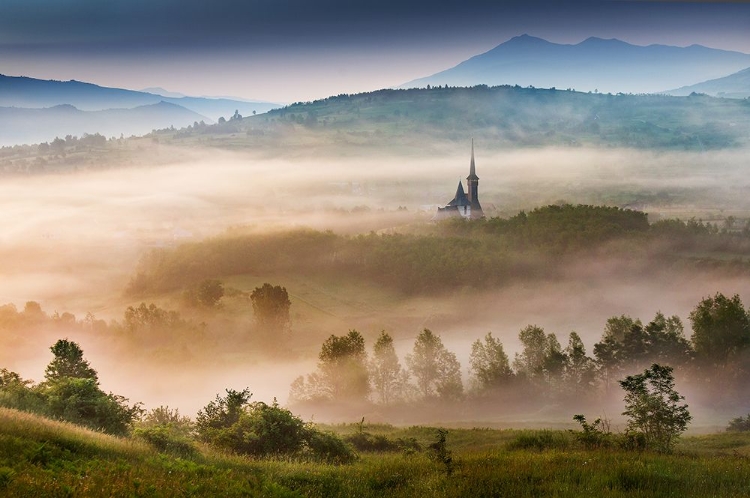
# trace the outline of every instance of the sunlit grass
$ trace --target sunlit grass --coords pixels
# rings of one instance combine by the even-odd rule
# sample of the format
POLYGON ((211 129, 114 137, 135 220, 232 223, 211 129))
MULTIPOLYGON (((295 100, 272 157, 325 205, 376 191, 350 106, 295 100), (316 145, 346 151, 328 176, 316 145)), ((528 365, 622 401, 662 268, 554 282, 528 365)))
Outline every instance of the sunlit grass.
MULTIPOLYGON (((664 496, 695 497, 704 496, 743 497, 750 488, 750 460, 745 455, 750 447, 750 435, 729 433, 684 438, 674 455, 622 451, 618 449, 582 450, 568 431, 495 430, 491 429, 450 429, 447 442, 454 458, 452 472, 448 473, 444 464, 429 458, 429 452, 362 453, 354 464, 339 466, 283 459, 255 460, 240 456, 227 455, 203 446, 192 459, 160 454, 143 443, 125 438, 117 438, 12 410, 0 409, 0 495, 15 497, 42 496, 185 496, 356 497, 555 496, 659 497, 664 496), (525 444, 536 440, 544 444, 525 444)), ((383 424, 349 424, 326 427, 343 434, 363 430, 391 438, 413 437, 425 447, 435 440, 436 428, 426 427, 399 428, 383 424)))

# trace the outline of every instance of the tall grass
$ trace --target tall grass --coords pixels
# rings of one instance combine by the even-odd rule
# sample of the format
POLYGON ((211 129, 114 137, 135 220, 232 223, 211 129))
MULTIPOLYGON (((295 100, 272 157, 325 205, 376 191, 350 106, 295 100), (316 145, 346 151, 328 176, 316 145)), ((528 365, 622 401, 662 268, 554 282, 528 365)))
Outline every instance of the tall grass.
MULTIPOLYGON (((701 496, 746 497, 750 488, 750 459, 742 455, 750 446, 750 436, 741 433, 685 438, 674 455, 628 452, 617 449, 585 450, 568 432, 453 429, 448 430, 446 444, 453 457, 452 473, 445 472, 445 466, 429 456, 429 451, 360 453, 360 458, 351 465, 331 465, 287 459, 255 459, 225 454, 198 445, 195 455, 183 457, 161 452, 138 440, 113 437, 12 410, 0 409, 0 496, 21 497, 73 496, 78 497, 204 496, 321 497, 487 497, 594 496, 621 497, 701 496)), ((426 427, 400 428, 384 426, 365 428, 392 439, 413 438, 425 448, 435 439, 437 429, 426 427)), ((351 435, 355 426, 331 426, 351 435)))

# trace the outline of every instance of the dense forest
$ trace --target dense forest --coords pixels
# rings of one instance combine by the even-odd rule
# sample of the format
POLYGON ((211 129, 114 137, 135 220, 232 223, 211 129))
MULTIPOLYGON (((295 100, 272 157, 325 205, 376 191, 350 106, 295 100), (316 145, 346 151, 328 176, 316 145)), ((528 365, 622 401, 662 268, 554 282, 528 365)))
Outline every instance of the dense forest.
POLYGON ((263 235, 233 232, 201 242, 184 244, 175 248, 154 250, 144 256, 128 288, 129 294, 136 296, 179 289, 195 284, 203 279, 258 272, 294 272, 301 275, 333 273, 375 282, 405 294, 450 292, 461 287, 482 288, 501 285, 519 279, 552 279, 579 257, 593 257, 640 262, 644 273, 653 270, 653 264, 663 268, 690 268, 742 273, 749 269, 746 259, 750 250, 750 232, 747 227, 737 227, 731 219, 721 227, 696 220, 664 220, 649 224, 645 213, 612 207, 552 205, 520 213, 508 219, 496 218, 474 221, 450 220, 407 232, 345 236, 329 232, 301 230, 263 235))

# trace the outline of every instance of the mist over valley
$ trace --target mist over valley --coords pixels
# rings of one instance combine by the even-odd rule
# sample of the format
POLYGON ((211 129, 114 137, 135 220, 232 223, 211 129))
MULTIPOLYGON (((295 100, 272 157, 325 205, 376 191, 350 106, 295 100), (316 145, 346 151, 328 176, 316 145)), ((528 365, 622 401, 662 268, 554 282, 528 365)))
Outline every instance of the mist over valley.
POLYGON ((1 72, 26 76, 0 76, 0 494, 11 496, 625 496, 745 496, 750 472, 750 199, 750 103, 745 75, 750 65, 746 5, 684 2, 526 3, 330 3, 322 4, 221 2, 209 8, 197 2, 108 3, 95 10, 81 2, 36 13, 16 0, 0 8, 1 72))

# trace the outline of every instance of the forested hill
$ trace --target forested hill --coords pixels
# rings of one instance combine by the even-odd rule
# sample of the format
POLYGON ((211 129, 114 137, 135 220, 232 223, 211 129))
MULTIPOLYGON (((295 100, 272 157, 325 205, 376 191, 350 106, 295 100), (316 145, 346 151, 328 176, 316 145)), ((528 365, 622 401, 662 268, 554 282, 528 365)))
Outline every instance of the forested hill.
POLYGON ((158 138, 179 143, 193 141, 236 147, 306 147, 326 145, 372 147, 427 147, 430 143, 463 142, 473 136, 492 148, 584 145, 687 150, 719 149, 747 144, 750 135, 750 101, 713 98, 701 95, 678 97, 658 95, 640 95, 584 93, 568 90, 525 88, 514 86, 478 86, 473 88, 440 87, 404 90, 384 90, 353 95, 341 95, 312 102, 298 103, 260 115, 206 127, 189 128, 178 133, 165 131, 158 138))
POLYGON ((301 230, 261 235, 252 233, 230 232, 224 236, 166 249, 157 249, 145 255, 127 290, 135 296, 180 290, 206 279, 248 274, 301 275, 335 275, 340 278, 367 281, 404 294, 435 294, 469 285, 478 288, 498 287, 514 281, 536 281, 555 278, 579 260, 605 259, 628 263, 626 271, 631 272, 637 267, 648 276, 658 269, 693 269, 746 274, 750 269, 750 231, 731 232, 697 221, 664 220, 650 225, 644 213, 611 207, 562 205, 543 207, 508 218, 493 218, 473 221, 453 220, 418 227, 413 233, 377 234, 346 236, 328 232, 301 230))

